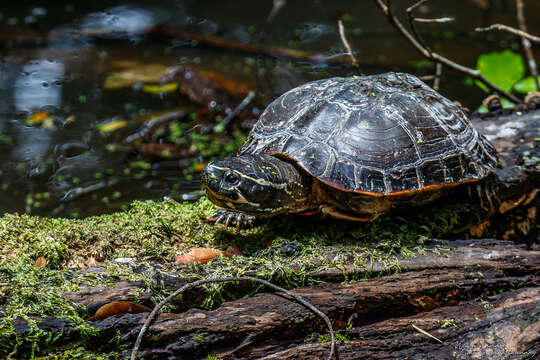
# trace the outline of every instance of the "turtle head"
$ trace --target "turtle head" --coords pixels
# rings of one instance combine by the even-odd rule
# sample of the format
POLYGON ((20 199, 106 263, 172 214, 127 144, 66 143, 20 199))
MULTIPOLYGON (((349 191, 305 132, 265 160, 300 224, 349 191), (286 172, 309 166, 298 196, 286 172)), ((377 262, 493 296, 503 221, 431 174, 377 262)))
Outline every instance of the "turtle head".
POLYGON ((255 155, 243 155, 209 163, 202 173, 202 185, 209 199, 219 206, 257 216, 272 216, 280 213, 299 212, 306 209, 310 201, 311 187, 311 181, 309 177, 301 173, 294 165, 270 155, 262 154, 255 155))

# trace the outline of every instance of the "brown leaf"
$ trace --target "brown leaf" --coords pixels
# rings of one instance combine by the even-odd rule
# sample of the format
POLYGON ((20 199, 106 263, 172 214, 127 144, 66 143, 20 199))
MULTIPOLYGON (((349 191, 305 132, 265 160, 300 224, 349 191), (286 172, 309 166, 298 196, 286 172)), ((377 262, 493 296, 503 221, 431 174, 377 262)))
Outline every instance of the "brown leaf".
POLYGON ((127 313, 135 314, 145 312, 151 312, 151 309, 142 305, 127 301, 116 301, 109 303, 102 306, 97 310, 94 316, 88 318, 88 321, 100 321, 112 316, 119 316, 123 315, 127 313))
POLYGON ((35 261, 34 266, 37 267, 43 268, 46 267, 47 263, 46 259, 42 256, 39 256, 35 261))
POLYGON ((228 93, 237 96, 245 96, 250 90, 250 86, 246 83, 240 82, 226 77, 220 74, 213 72, 205 71, 200 73, 204 78, 208 79, 213 86, 223 89, 228 93))
POLYGON ((415 306, 417 312, 423 312, 430 311, 439 307, 441 307, 439 303, 429 296, 418 296, 410 295, 409 294, 408 299, 411 304, 411 305, 415 306))
POLYGON ((214 250, 209 248, 194 248, 187 254, 177 256, 175 262, 178 263, 192 263, 197 262, 201 264, 205 264, 211 261, 218 255, 225 255, 222 251, 218 250, 214 250))

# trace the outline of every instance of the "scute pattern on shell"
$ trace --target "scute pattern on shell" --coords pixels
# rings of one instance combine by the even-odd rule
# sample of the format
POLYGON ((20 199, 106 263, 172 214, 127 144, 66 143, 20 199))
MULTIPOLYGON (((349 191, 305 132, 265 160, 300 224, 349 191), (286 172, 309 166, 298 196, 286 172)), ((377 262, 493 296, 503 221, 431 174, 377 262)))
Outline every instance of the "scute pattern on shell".
POLYGON ((496 166, 497 158, 496 151, 490 143, 474 129, 461 109, 414 76, 402 73, 387 73, 373 76, 345 78, 332 78, 306 83, 283 94, 269 105, 256 124, 238 154, 281 153, 293 159, 311 175, 332 186, 351 191, 387 194, 395 192, 420 190, 429 185, 456 183, 483 178, 496 166))

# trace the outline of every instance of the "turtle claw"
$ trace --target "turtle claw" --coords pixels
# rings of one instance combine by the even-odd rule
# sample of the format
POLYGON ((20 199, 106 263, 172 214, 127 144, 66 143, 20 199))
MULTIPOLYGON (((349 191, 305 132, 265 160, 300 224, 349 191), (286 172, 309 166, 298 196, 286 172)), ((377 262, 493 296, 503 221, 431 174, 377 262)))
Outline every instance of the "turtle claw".
POLYGON ((210 216, 207 220, 213 222, 223 224, 228 227, 235 227, 239 230, 240 229, 245 229, 254 227, 255 221, 255 217, 251 215, 224 209, 219 209, 210 216))

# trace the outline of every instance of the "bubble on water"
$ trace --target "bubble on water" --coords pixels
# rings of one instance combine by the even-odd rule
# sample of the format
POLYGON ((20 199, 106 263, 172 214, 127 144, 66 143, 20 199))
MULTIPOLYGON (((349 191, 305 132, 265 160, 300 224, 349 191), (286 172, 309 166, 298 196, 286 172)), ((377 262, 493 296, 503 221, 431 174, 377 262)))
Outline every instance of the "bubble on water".
POLYGON ((37 22, 37 20, 35 16, 27 16, 23 19, 24 23, 28 24, 32 24, 37 22))
POLYGON ((44 8, 40 7, 36 7, 32 9, 31 13, 32 15, 37 17, 38 16, 45 16, 47 14, 47 10, 44 8))

